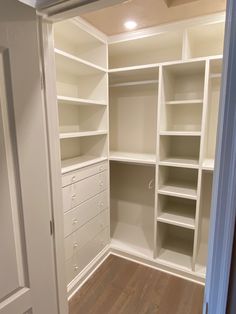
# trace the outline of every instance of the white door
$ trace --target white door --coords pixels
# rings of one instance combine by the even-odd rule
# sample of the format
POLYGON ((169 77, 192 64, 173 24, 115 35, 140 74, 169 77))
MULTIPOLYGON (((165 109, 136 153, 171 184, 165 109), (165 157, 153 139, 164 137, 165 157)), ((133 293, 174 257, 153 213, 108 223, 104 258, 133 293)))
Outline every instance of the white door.
POLYGON ((38 49, 36 15, 33 9, 15 0, 0 1, 0 314, 58 314, 52 237, 50 231, 51 208, 50 199, 50 188, 48 172, 47 148, 45 118, 40 79, 40 67, 38 49))

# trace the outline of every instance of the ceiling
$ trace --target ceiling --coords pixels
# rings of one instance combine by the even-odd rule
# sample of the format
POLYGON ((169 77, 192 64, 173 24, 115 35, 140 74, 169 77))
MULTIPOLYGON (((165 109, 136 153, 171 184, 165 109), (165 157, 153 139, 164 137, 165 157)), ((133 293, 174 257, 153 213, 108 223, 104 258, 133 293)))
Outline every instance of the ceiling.
POLYGON ((224 11, 226 6, 226 0, 127 0, 120 4, 116 5, 92 12, 81 15, 85 20, 107 35, 115 35, 121 33, 127 32, 123 25, 124 22, 131 19, 136 21, 139 26, 135 29, 140 29, 190 18, 213 13, 224 11))

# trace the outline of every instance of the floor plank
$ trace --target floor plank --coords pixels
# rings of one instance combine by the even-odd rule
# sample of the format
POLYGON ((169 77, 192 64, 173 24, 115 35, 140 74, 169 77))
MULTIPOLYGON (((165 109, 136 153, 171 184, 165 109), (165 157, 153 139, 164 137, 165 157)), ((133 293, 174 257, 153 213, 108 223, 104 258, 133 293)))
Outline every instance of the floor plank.
POLYGON ((77 293, 73 297, 69 303, 69 313, 72 314, 163 314, 201 314, 202 310, 203 296, 204 290, 203 286, 185 280, 121 258, 111 255, 99 268, 77 293))

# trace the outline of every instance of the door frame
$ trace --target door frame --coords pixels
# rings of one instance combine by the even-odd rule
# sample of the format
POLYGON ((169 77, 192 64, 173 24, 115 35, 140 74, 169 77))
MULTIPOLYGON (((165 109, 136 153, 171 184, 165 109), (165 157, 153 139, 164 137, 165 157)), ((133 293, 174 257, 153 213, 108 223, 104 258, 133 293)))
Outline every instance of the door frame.
POLYGON ((208 264, 206 278, 206 282, 203 313, 214 314, 221 314, 226 313, 226 309, 231 261, 233 243, 236 212, 236 90, 234 85, 236 81, 236 0, 227 0, 226 25, 224 47, 223 68, 218 126, 217 144, 215 168, 213 183, 213 187, 209 241, 208 264))

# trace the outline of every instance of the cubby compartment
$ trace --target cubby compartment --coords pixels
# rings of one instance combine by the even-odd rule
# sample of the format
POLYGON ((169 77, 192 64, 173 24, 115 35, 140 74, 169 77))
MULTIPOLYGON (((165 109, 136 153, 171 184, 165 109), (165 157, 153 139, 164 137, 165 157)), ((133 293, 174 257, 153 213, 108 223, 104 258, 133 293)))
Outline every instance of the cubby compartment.
POLYGON ((199 161, 200 141, 200 137, 196 136, 160 136, 159 151, 159 165, 176 166, 190 168, 199 168, 199 161))
POLYGON ((133 66, 150 64, 168 61, 180 60, 182 56, 182 46, 183 32, 167 32, 151 36, 120 42, 116 42, 109 44, 109 68, 116 68, 133 66))
POLYGON ((70 58, 65 55, 60 53, 61 52, 56 51, 55 56, 56 60, 57 78, 57 95, 62 96, 69 97, 94 101, 98 101, 102 103, 106 103, 107 99, 107 82, 108 78, 106 73, 70 58))
POLYGON ((200 61, 196 62, 180 63, 180 64, 164 66, 163 70, 163 74, 164 94, 162 100, 163 104, 174 105, 185 105, 190 106, 191 110, 194 110, 194 106, 201 106, 203 101, 204 89, 205 67, 205 61, 200 61))
POLYGON ((54 40, 55 48, 62 51, 66 52, 70 54, 99 66, 106 68, 107 66, 107 53, 106 46, 105 42, 100 39, 95 35, 93 35, 87 31, 83 30, 76 20, 77 19, 72 19, 56 23, 54 26, 54 40))
POLYGON ((168 195, 190 199, 196 199, 197 197, 198 169, 192 169, 176 167, 160 166, 159 168, 158 193, 161 194, 168 195))
POLYGON ((196 228, 195 227, 196 204, 196 201, 194 200, 187 199, 164 195, 159 195, 158 198, 158 213, 157 220, 160 222, 164 222, 169 224, 187 228, 192 229, 196 228))
MULTIPOLYGON (((149 83, 151 84, 117 86, 110 88, 110 145, 111 155, 114 160, 124 157, 127 157, 132 163, 132 159, 149 163, 155 163, 156 137, 157 96, 158 90, 158 84, 149 83)), ((155 71, 155 77, 157 77, 157 68, 155 71)))
POLYGON ((159 261, 171 264, 175 267, 181 267, 189 269, 187 270, 192 270, 193 241, 194 239, 194 231, 189 229, 158 222, 157 231, 157 257, 159 261))
POLYGON ((91 105, 79 106, 69 105, 63 102, 58 102, 59 112, 59 117, 60 133, 64 133, 66 134, 76 132, 86 132, 107 131, 107 108, 104 106, 97 106, 91 105))
POLYGON ((191 104, 182 103, 177 104, 166 104, 164 117, 161 121, 161 131, 171 131, 196 132, 201 132, 202 114, 202 107, 203 109, 202 103, 191 104))
POLYGON ((222 59, 210 60, 210 75, 209 82, 208 101, 206 117, 206 129, 205 133, 204 154, 203 169, 210 170, 214 170, 214 164, 216 145, 216 140, 218 120, 219 107, 220 97, 221 79, 222 63, 222 59))
POLYGON ((112 247, 120 249, 125 252, 125 251, 132 252, 136 255, 141 255, 147 257, 153 257, 154 226, 153 224, 154 218, 154 210, 155 194, 153 186, 153 182, 155 182, 155 167, 149 166, 125 164, 116 162, 111 162, 110 171, 111 181, 110 179, 111 197, 111 229, 112 247))
POLYGON ((97 136, 83 137, 79 138, 61 139, 60 143, 61 145, 62 174, 64 173, 75 170, 84 166, 92 164, 96 162, 102 161, 107 159, 108 152, 107 141, 107 135, 98 135, 97 136))
POLYGON ((202 176, 202 181, 201 192, 200 203, 199 220, 198 241, 197 252, 196 263, 195 268, 196 272, 204 274, 206 273, 207 258, 208 248, 208 237, 210 221, 211 202, 212 198, 212 189, 213 177, 213 173, 209 171, 203 171, 202 176))
POLYGON ((219 55, 223 55, 224 32, 225 25, 224 21, 210 24, 206 24, 192 27, 193 28, 188 29, 188 33, 187 40, 188 38, 187 50, 187 54, 188 58, 196 58, 201 57, 219 55))

